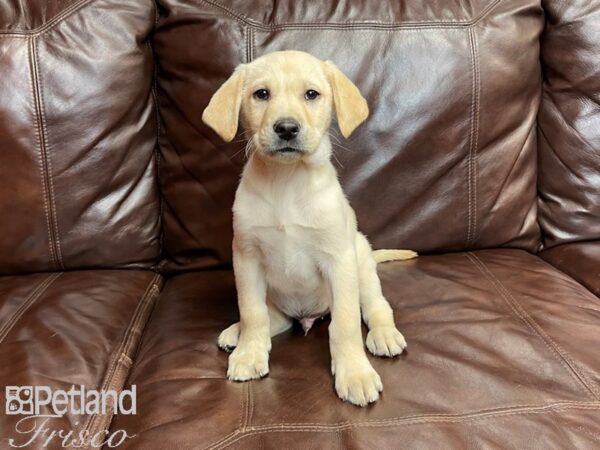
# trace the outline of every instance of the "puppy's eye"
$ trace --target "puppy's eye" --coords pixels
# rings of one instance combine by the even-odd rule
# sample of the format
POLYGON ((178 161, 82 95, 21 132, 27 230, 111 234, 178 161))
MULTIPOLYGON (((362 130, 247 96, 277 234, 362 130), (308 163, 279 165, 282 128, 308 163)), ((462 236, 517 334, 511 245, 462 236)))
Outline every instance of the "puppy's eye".
POLYGON ((266 89, 259 89, 253 93, 254 98, 261 100, 268 100, 270 96, 270 94, 268 90, 266 89))
POLYGON ((306 92, 304 96, 307 100, 313 100, 320 96, 320 93, 314 90, 311 89, 307 91, 306 92))

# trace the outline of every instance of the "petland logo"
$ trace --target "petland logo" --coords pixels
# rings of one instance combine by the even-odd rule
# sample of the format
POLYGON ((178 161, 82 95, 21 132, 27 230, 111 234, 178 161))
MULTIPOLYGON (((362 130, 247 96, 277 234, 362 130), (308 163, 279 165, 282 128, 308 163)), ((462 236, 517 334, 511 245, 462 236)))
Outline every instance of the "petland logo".
POLYGON ((83 386, 77 387, 73 386, 68 391, 60 390, 53 390, 47 386, 6 386, 6 401, 5 414, 10 415, 39 415, 45 406, 51 409, 53 415, 59 417, 68 413, 74 415, 106 414, 112 410, 115 414, 136 415, 136 388, 134 384, 130 390, 124 390, 119 393, 114 390, 106 390, 100 391, 87 389, 83 386), (125 406, 127 401, 129 405, 125 406))
MULTIPOLYGON (((35 443, 45 448, 51 443, 58 443, 64 447, 86 447, 99 448, 105 446, 116 448, 127 439, 136 436, 127 434, 126 430, 103 430, 93 433, 85 427, 78 432, 50 428, 51 420, 68 414, 72 416, 88 416, 113 414, 136 415, 136 386, 132 384, 131 389, 121 391, 88 389, 83 386, 73 386, 68 390, 53 390, 47 386, 5 386, 5 415, 10 416, 25 416, 16 422, 15 429, 22 439, 9 438, 10 447, 25 448, 35 443)), ((77 426, 81 423, 75 419, 74 425, 77 426)))

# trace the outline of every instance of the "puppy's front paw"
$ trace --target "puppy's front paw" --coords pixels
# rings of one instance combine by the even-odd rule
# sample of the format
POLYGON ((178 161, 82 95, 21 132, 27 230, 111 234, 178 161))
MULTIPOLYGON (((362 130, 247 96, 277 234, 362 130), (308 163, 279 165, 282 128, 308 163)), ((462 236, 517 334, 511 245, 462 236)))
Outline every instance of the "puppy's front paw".
POLYGON ((358 363, 351 361, 348 363, 334 363, 335 367, 335 388, 338 395, 341 399, 361 407, 373 402, 379 398, 379 393, 384 389, 379 375, 372 367, 366 358, 364 362, 358 363))
POLYGON ((239 322, 233 324, 221 332, 218 338, 218 346, 223 350, 230 352, 236 347, 238 343, 240 330, 239 327, 239 322))
POLYGON ((393 326, 385 326, 381 327, 374 327, 369 332, 366 339, 366 345, 369 351, 374 355, 379 356, 393 357, 402 353, 407 346, 407 344, 402 334, 393 326))
POLYGON ((267 346, 254 345, 252 346, 239 346, 233 351, 229 357, 229 361, 227 375, 228 379, 235 381, 245 381, 260 378, 265 376, 269 373, 268 360, 269 354, 267 346))

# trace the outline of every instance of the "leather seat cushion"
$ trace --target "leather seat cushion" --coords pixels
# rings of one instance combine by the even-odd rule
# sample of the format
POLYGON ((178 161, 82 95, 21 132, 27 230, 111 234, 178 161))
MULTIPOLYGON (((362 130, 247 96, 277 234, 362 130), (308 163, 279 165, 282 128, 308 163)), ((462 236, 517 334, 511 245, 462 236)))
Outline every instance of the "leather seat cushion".
POLYGON ((394 309, 398 325, 409 342, 407 353, 394 360, 370 357, 385 386, 381 400, 363 410, 343 402, 335 395, 330 369, 327 320, 317 323, 306 337, 296 328, 273 339, 269 377, 245 384, 226 381, 227 354, 216 348, 217 333, 237 319, 234 280, 230 271, 197 272, 179 275, 168 281, 144 337, 129 380, 138 386, 138 406, 144 415, 116 417, 112 426, 138 435, 125 448, 283 448, 302 440, 304 448, 387 448, 400 441, 416 448, 438 448, 441 441, 448 447, 526 447, 533 435, 548 448, 591 448, 600 434, 600 301, 585 288, 539 258, 519 250, 506 249, 421 257, 414 261, 386 263, 379 267, 384 290, 394 309))
MULTIPOLYGON (((47 386, 53 389, 69 390, 72 385, 82 385, 89 389, 121 389, 124 384, 131 362, 160 286, 160 276, 148 271, 114 271, 83 271, 8 277, 0 277, 0 382, 1 386, 47 386)), ((107 428, 111 415, 84 416, 68 414, 60 418, 51 418, 46 427, 56 430, 74 431, 75 435, 86 428, 92 432, 107 428)), ((1 448, 9 448, 8 439, 13 438, 18 445, 26 442, 32 436, 16 433, 15 426, 22 415, 1 415, 0 424, 1 448)), ((41 448, 44 439, 40 438, 26 448, 41 448)), ((58 438, 45 448, 62 448, 58 438)), ((26 430, 31 426, 29 422, 19 427, 26 430)), ((49 414, 51 410, 43 409, 41 414, 49 414)))

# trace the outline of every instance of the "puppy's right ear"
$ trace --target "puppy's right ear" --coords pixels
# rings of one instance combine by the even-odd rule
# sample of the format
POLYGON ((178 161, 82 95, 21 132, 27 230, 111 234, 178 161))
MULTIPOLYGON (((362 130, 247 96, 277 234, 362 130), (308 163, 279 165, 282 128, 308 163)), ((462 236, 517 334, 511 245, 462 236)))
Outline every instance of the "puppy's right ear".
POLYGON ((203 112, 202 117, 203 122, 215 131, 224 141, 229 142, 234 138, 237 131, 245 77, 245 66, 239 65, 231 76, 216 92, 212 97, 208 105, 203 112))

